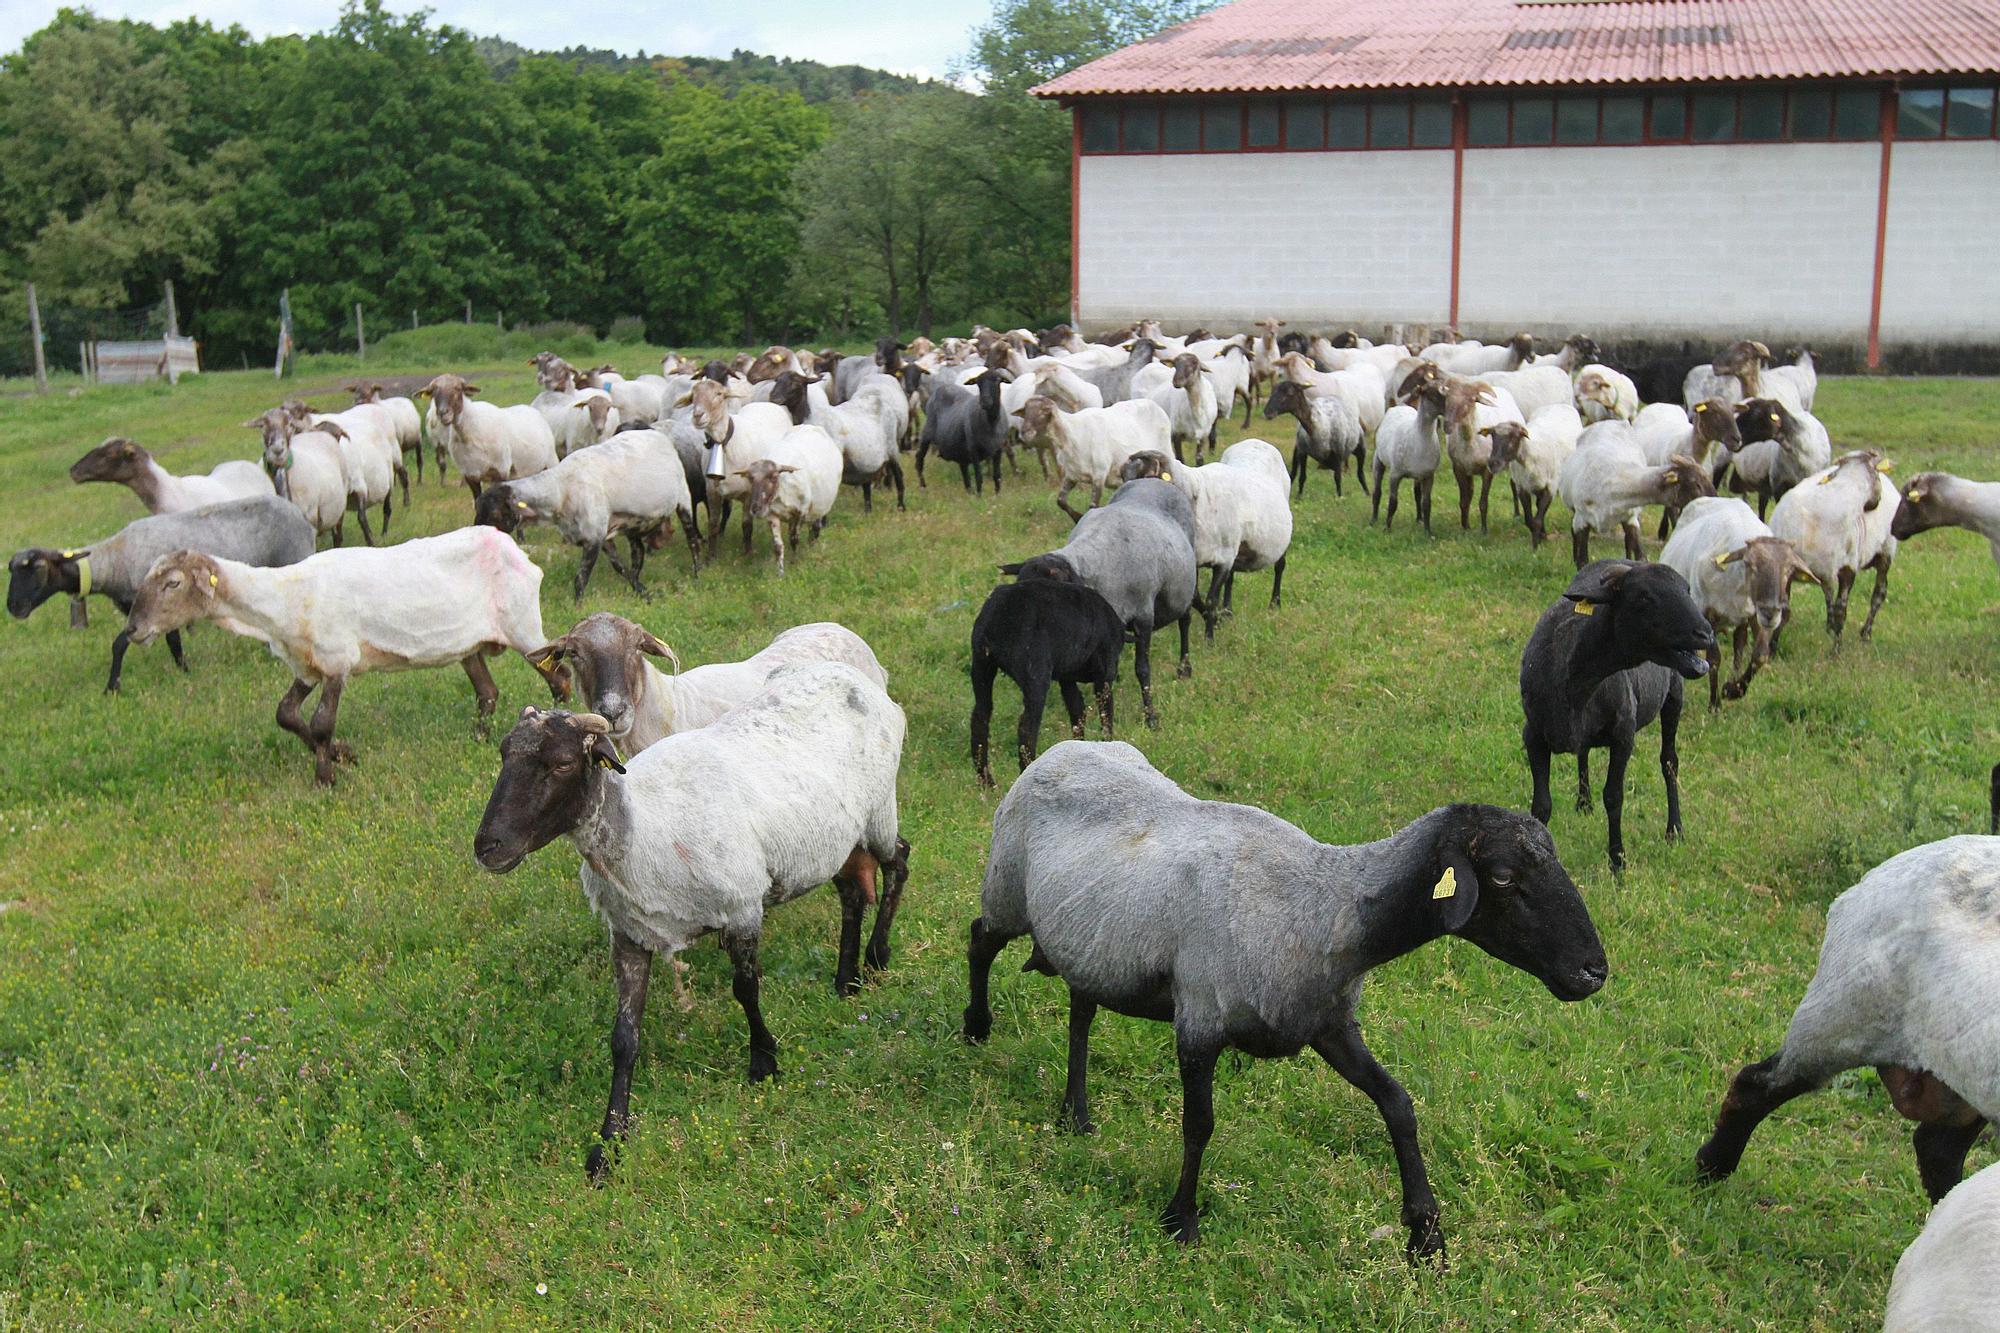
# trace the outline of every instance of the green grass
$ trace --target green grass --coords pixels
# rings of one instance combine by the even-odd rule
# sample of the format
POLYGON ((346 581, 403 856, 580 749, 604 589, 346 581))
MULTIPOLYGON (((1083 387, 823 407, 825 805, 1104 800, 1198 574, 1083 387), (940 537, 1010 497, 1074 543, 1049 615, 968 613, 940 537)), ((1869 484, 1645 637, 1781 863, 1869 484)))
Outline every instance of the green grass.
MULTIPOLYGON (((1773 1050, 1813 964, 1827 903, 1875 862, 1914 844, 1984 825, 1984 771, 2000 752, 1992 707, 2000 585, 1983 542, 1949 531, 1906 545, 1875 643, 1830 650, 1811 588, 1782 659, 1720 718, 1693 706, 1681 733, 1688 841, 1667 846, 1652 732, 1632 768, 1626 877, 1607 872, 1603 822, 1559 803, 1553 831, 1604 935, 1614 976, 1598 997, 1570 1007, 1470 946, 1447 940, 1379 971, 1363 1008, 1363 1032, 1413 1097, 1452 1255, 1442 1273, 1404 1264, 1394 1164, 1375 1109, 1316 1059, 1224 1064, 1204 1185, 1204 1245, 1181 1253, 1153 1225, 1178 1167, 1178 1088, 1167 1027, 1108 1016, 1097 1025, 1094 1138, 1054 1133, 1066 1013, 1061 986, 1000 964, 991 1044, 962 1045, 963 957, 995 797, 975 788, 966 756, 966 634, 998 561, 1058 546, 1067 527, 1032 465, 998 497, 971 498, 940 468, 903 513, 860 514, 851 494, 784 581, 732 550, 694 585, 677 542, 652 563, 658 599, 643 606, 602 571, 584 604, 639 617, 694 663, 744 656, 794 622, 838 617, 871 641, 910 720, 901 794, 914 867, 891 970, 849 1002, 830 993, 837 904, 824 892, 777 912, 765 937, 766 1012, 781 1042, 782 1081, 746 1087, 743 1025, 717 950, 692 949, 693 1012, 656 986, 633 1095, 639 1123, 609 1188, 586 1189, 580 1165, 604 1106, 611 993, 604 930, 583 904, 566 841, 502 878, 475 869, 468 844, 497 766, 456 670, 361 679, 340 720, 360 759, 334 793, 313 790, 306 752, 270 720, 287 675, 254 644, 199 627, 182 677, 157 645, 130 655, 122 698, 99 694, 116 613, 100 601, 88 632, 69 632, 59 602, 0 633, 0 832, 0 1324, 128 1326, 192 1318, 249 1326, 565 1323, 893 1326, 1850 1329, 1875 1323, 1895 1259, 1926 1217, 1907 1134, 1872 1075, 1852 1074, 1774 1117, 1728 1184, 1698 1188, 1690 1164, 1732 1070, 1773 1050)), ((1570 573, 1562 540, 1534 555, 1500 499, 1491 537, 1459 534, 1441 487, 1438 538, 1368 528, 1364 500, 1313 475, 1279 611, 1255 575, 1190 682, 1162 684, 1163 729, 1122 733, 1193 793, 1264 805, 1328 841, 1369 840, 1456 798, 1526 805, 1515 676, 1520 643, 1570 573)), ((110 432, 134 435, 180 472, 253 451, 242 421, 278 396, 268 373, 0 401, 0 540, 9 549, 100 537, 138 513, 123 489, 68 484, 66 465, 110 432)), ((1886 444, 1900 464, 1994 476, 2000 385, 1960 381, 1828 381, 1820 405, 1839 442, 1886 444)), ((574 551, 535 535, 551 633, 569 624, 574 551)), ((398 537, 466 522, 465 491, 429 482, 398 537)), ((513 355, 480 370, 491 400, 524 400, 530 380, 513 355)), ((497 661, 503 710, 546 698, 528 666, 497 661)), ((350 364, 307 362, 287 391, 336 384, 350 364)), ((1003 688, 996 735, 1011 732, 1015 695, 1003 688)))

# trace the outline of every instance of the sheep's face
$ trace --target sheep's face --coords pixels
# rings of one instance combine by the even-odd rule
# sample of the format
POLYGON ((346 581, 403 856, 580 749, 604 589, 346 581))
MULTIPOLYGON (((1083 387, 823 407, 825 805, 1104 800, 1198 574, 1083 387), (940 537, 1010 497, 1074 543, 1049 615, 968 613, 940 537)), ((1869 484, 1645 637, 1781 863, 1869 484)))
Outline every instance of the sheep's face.
POLYGON ((1769 661, 1771 638, 1781 627, 1789 608, 1789 587, 1800 577, 1814 583, 1819 581, 1804 564, 1790 543, 1775 537, 1757 537, 1740 549, 1724 554, 1717 563, 1723 567, 1739 563, 1743 566, 1746 591, 1752 603, 1758 630, 1755 647, 1757 662, 1769 661))
POLYGON ((1716 644, 1713 629, 1694 602, 1685 579, 1676 570, 1662 564, 1607 560, 1592 563, 1581 569, 1563 595, 1581 615, 1598 615, 1609 628, 1617 652, 1629 666, 1649 662, 1670 668, 1688 680, 1706 675, 1710 665, 1705 655, 1716 644))
POLYGON ((575 828, 590 810, 589 794, 599 768, 625 772, 608 734, 609 722, 597 715, 526 708, 501 745, 502 766, 474 839, 474 860, 493 873, 511 872, 529 854, 575 828))
POLYGON ((1585 364, 1600 361, 1602 357, 1601 349, 1589 335, 1575 334, 1566 340, 1566 344, 1578 364, 1585 364))
POLYGON ((1347 329, 1335 334, 1328 340, 1331 347, 1338 350, 1346 350, 1358 348, 1359 344, 1359 335, 1355 330, 1347 329))
POLYGON ((1045 553, 1017 563, 1002 564, 998 567, 1002 574, 1014 576, 1019 583, 1040 580, 1079 585, 1083 582, 1067 558, 1058 553, 1045 553))
POLYGON ((1509 339, 1508 346, 1511 354, 1517 361, 1526 362, 1532 360, 1535 354, 1535 341, 1533 335, 1525 332, 1518 332, 1509 339))
POLYGON ((1661 476, 1667 488, 1664 504, 1669 511, 1676 515, 1696 498, 1713 497, 1716 493, 1709 470, 1688 455, 1671 455, 1669 467, 1661 476))
POLYGON ((723 385, 711 379, 702 379, 693 386, 691 420, 694 425, 703 432, 708 444, 726 443, 729 432, 729 421, 727 392, 723 385))
POLYGON ((511 485, 502 483, 485 488, 475 503, 474 524, 496 528, 511 535, 527 524, 539 521, 544 517, 533 504, 517 495, 511 485))
POLYGON ((68 470, 73 483, 98 482, 126 482, 138 476, 148 456, 144 450, 131 440, 121 437, 111 437, 79 459, 68 470))
POLYGON ((1059 410, 1057 403, 1047 395, 1038 393, 1027 400, 1022 409, 1022 435, 1031 440, 1040 440, 1048 434, 1059 410))
POLYGON ((467 397, 478 394, 481 387, 454 374, 444 374, 434 378, 419 394, 430 398, 440 424, 448 428, 454 427, 463 413, 467 397))
POLYGON ((1721 399, 1709 399, 1696 404, 1692 411, 1696 440, 1719 445, 1732 452, 1742 447, 1743 440, 1735 415, 1721 399))
POLYGON ((1524 424, 1516 422, 1502 422, 1494 425, 1481 428, 1478 433, 1491 441, 1491 450, 1488 465, 1489 475, 1496 475, 1520 457, 1521 451, 1529 430, 1524 424))
POLYGON ((1937 492, 1939 485, 1946 482, 1946 473, 1925 472, 1914 475, 1902 495, 1891 525, 1892 535, 1899 541, 1931 529, 1949 524, 1951 520, 1937 492))
POLYGON ((1452 806, 1446 813, 1446 826, 1439 841, 1438 883, 1430 891, 1429 907, 1444 914, 1443 926, 1495 957, 1536 977, 1559 999, 1575 1002, 1597 992, 1608 977, 1608 962, 1585 903, 1559 858, 1549 831, 1529 816, 1491 806, 1452 806))
POLYGON ((1275 382, 1268 396, 1263 416, 1268 420, 1287 414, 1293 414, 1303 420, 1306 412, 1306 395, 1302 386, 1289 379, 1282 379, 1275 382))
POLYGON ((748 489, 745 502, 751 515, 759 520, 767 517, 777 497, 781 476, 798 471, 794 466, 777 464, 769 459, 759 459, 736 473, 738 477, 745 479, 748 489))
POLYGON ((359 405, 382 402, 384 387, 378 383, 351 383, 345 386, 353 396, 354 405, 359 405))
POLYGON ((678 671, 680 663, 670 646, 634 622, 604 611, 584 618, 567 634, 549 645, 553 658, 571 666, 576 683, 592 710, 610 725, 609 736, 622 743, 630 733, 636 711, 645 700, 647 674, 643 658, 649 656, 667 659, 678 671))
POLYGON ((787 408, 795 423, 803 424, 810 413, 809 386, 820 382, 820 377, 803 375, 788 369, 778 373, 771 381, 772 385, 769 402, 787 408))
POLYGON ((1121 483, 1150 478, 1171 481, 1171 459, 1157 450, 1143 450, 1132 454, 1120 468, 1121 483))
POLYGON ((1737 405, 1735 417, 1740 443, 1745 445, 1758 442, 1783 439, 1790 431, 1792 421, 1789 411, 1778 400, 1767 398, 1751 398, 1737 405))
POLYGON ((33 610, 54 595, 76 585, 74 560, 87 552, 64 552, 41 548, 29 548, 16 553, 9 561, 8 612, 16 620, 27 618, 33 610))
POLYGON ((1172 383, 1175 388, 1187 389, 1193 386, 1199 378, 1202 372, 1200 360, 1191 353, 1181 353, 1174 358, 1172 383))
POLYGON ((127 626, 131 642, 140 646, 207 616, 215 604, 221 579, 219 567, 210 556, 189 549, 160 556, 144 579, 134 599, 127 626))

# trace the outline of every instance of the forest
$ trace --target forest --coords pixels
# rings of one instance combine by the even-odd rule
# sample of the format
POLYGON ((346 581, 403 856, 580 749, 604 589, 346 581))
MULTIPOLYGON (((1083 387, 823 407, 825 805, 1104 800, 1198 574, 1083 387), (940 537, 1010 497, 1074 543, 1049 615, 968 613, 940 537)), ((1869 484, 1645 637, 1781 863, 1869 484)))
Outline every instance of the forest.
POLYGON ((161 27, 66 9, 0 63, 0 375, 20 374, 28 359, 24 285, 37 285, 51 366, 74 366, 78 338, 160 332, 164 284, 174 283, 180 329, 198 338, 209 365, 270 358, 280 293, 288 290, 300 350, 351 349, 357 304, 366 328, 383 331, 462 318, 516 325, 565 320, 605 333, 618 324, 659 343, 758 342, 1052 320, 1067 304, 1069 116, 1027 94, 1036 83, 1206 7, 1186 0, 1000 0, 944 83, 738 52, 728 58, 629 56, 580 48, 542 55, 364 0, 353 0, 330 32, 266 38, 192 19, 161 27))

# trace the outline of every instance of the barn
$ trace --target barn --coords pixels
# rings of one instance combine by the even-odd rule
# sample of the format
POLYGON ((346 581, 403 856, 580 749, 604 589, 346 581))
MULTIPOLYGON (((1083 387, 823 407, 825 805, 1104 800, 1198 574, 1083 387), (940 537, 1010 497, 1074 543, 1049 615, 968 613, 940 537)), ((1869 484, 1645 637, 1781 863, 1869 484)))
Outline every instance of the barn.
POLYGON ((1813 346, 1830 364, 2000 371, 2000 138, 1996 138, 2000 5, 1982 0, 1240 0, 1057 77, 1034 91, 1072 111, 1073 321, 1092 332, 1140 318, 1232 328, 1272 315, 1298 326, 1457 327, 1476 335, 1588 332, 1631 353, 1712 344, 1748 332, 1813 346))

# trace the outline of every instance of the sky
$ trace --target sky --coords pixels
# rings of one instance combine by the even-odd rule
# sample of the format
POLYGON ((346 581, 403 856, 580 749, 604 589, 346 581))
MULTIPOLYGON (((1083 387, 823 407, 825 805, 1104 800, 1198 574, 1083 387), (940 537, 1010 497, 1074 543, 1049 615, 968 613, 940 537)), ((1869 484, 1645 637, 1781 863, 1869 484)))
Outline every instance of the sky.
MULTIPOLYGON (((736 48, 833 64, 861 64, 919 76, 941 77, 966 47, 970 29, 988 16, 991 0, 649 0, 593 0, 573 11, 538 0, 427 0, 435 19, 481 35, 499 36, 537 50, 579 45, 633 52, 726 56, 736 48), (556 15, 580 21, 554 24, 556 15)), ((196 16, 223 28, 237 23, 256 35, 318 32, 333 26, 342 5, 335 0, 67 0, 107 18, 128 18, 161 24, 196 16)), ((0 0, 0 52, 10 51, 52 19, 65 0, 0 0)), ((398 13, 420 7, 414 0, 390 0, 398 13)))

